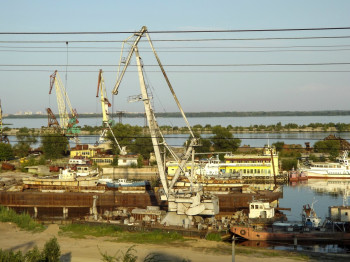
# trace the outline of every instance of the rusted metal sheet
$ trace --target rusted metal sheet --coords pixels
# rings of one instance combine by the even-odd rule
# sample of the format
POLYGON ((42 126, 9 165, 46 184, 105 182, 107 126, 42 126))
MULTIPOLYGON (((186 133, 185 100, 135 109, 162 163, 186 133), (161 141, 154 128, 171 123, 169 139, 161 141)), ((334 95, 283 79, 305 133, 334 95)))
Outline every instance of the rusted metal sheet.
MULTIPOLYGON (((158 195, 151 191, 144 193, 122 193, 115 191, 110 191, 103 193, 88 193, 68 192, 64 193, 38 192, 4 192, 0 192, 0 205, 12 207, 44 207, 48 208, 65 207, 81 207, 90 208, 93 204, 93 196, 98 195, 97 204, 100 210, 108 210, 119 207, 134 208, 145 208, 148 206, 160 206, 160 210, 166 210, 167 206, 167 202, 159 199, 158 195)), ((244 194, 240 193, 218 194, 220 208, 220 212, 234 212, 240 209, 248 207, 248 203, 254 199, 264 199, 271 202, 282 197, 282 192, 267 192, 262 194, 246 193, 244 194)))

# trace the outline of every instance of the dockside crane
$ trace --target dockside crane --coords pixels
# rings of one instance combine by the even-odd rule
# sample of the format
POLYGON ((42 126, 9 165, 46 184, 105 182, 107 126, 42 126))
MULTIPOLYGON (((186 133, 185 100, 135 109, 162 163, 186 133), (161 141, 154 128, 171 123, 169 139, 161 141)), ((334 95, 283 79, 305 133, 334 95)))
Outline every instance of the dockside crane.
POLYGON ((98 79, 97 92, 96 97, 99 97, 99 90, 100 92, 100 99, 102 110, 102 121, 103 129, 99 139, 99 143, 103 143, 106 142, 106 138, 108 131, 110 131, 119 150, 121 155, 126 155, 126 147, 121 147, 113 132, 111 128, 111 125, 113 121, 109 118, 109 107, 111 107, 111 103, 109 101, 107 97, 105 85, 103 75, 102 69, 100 69, 98 79))
POLYGON ((51 94, 53 87, 55 87, 57 102, 59 113, 60 123, 60 127, 63 133, 64 134, 71 137, 79 144, 78 132, 79 134, 80 130, 77 126, 78 122, 78 115, 76 109, 73 109, 66 91, 60 78, 57 69, 50 77, 50 87, 49 94, 51 94), (68 111, 67 109, 68 106, 68 111), (68 112, 69 109, 69 114, 68 112))
POLYGON ((128 38, 123 42, 118 71, 117 81, 112 92, 114 95, 118 95, 118 90, 124 75, 130 63, 133 54, 135 54, 139 79, 141 94, 137 96, 139 101, 143 101, 152 141, 160 178, 164 191, 160 199, 168 201, 168 214, 163 222, 172 225, 180 225, 184 218, 184 216, 191 220, 193 216, 213 216, 219 213, 219 202, 217 196, 209 194, 205 194, 200 184, 196 183, 194 176, 193 168, 187 176, 192 185, 189 191, 180 191, 173 188, 180 175, 186 175, 185 170, 186 165, 190 157, 194 158, 194 148, 199 142, 195 136, 187 119, 173 88, 156 52, 145 25, 141 30, 128 38), (144 74, 144 67, 139 52, 138 45, 142 37, 146 36, 155 57, 171 93, 186 124, 191 136, 190 142, 184 154, 180 158, 167 143, 160 129, 156 119, 145 81, 144 74), (176 172, 173 178, 168 180, 165 170, 165 165, 164 160, 161 154, 161 148, 165 147, 171 155, 178 163, 179 167, 176 172), (123 60, 124 48, 128 44, 129 50, 126 59, 123 60))
POLYGON ((9 144, 9 140, 6 134, 5 136, 3 133, 3 129, 2 114, 1 99, 0 101, 0 143, 5 143, 9 144))

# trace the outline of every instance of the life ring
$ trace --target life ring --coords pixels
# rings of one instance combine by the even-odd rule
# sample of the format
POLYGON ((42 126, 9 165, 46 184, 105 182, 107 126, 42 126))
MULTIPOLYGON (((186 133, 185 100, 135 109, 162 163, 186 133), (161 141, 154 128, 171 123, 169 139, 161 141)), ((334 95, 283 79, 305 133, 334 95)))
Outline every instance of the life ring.
POLYGON ((243 228, 241 231, 240 229, 240 234, 243 235, 247 234, 246 233, 246 232, 243 228))

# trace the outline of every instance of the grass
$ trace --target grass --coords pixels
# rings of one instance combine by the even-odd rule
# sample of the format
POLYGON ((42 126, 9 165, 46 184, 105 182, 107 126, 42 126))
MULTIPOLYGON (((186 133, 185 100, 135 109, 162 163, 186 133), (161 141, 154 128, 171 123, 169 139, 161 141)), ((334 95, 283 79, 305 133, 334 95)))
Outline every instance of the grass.
POLYGON ((29 214, 28 213, 18 214, 13 210, 2 206, 0 206, 0 221, 3 222, 10 222, 14 223, 20 228, 27 231, 38 232, 42 232, 45 228, 45 227, 39 223, 33 220, 29 214))
POLYGON ((78 238, 84 238, 87 236, 102 237, 106 236, 111 237, 117 237, 122 230, 120 227, 113 225, 100 225, 78 224, 68 224, 70 225, 65 225, 60 227, 61 232, 59 233, 61 234, 65 234, 71 236, 69 237, 78 238))
POLYGON ((111 237, 116 238, 111 241, 122 242, 126 242, 140 244, 144 244, 148 243, 153 244, 162 244, 171 243, 176 241, 180 242, 185 241, 182 235, 176 232, 164 232, 160 231, 146 232, 133 232, 123 231, 120 227, 113 225, 100 225, 78 224, 68 224, 60 227, 60 234, 68 235, 73 238, 84 238, 88 236, 101 237, 111 237))
POLYGON ((185 240, 182 235, 176 232, 168 232, 170 233, 159 231, 154 231, 152 232, 134 232, 136 233, 123 232, 119 235, 116 241, 121 242, 127 242, 141 244, 163 244, 175 242, 181 242, 185 241, 185 240))
POLYGON ((221 242, 222 241, 221 236, 220 234, 216 233, 208 233, 205 238, 206 240, 213 241, 221 242))

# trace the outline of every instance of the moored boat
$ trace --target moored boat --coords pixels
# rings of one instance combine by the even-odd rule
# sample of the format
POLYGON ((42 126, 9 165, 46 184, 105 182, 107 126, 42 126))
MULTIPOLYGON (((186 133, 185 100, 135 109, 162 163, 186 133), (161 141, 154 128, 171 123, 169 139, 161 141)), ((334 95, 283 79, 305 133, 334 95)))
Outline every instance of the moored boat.
POLYGON ((288 241, 293 241, 295 238, 299 240, 313 240, 317 241, 336 240, 350 240, 350 233, 344 232, 335 232, 331 230, 307 230, 307 228, 299 226, 301 224, 289 223, 280 223, 275 225, 280 225, 280 229, 274 229, 274 227, 266 229, 260 230, 247 226, 231 226, 231 232, 238 236, 242 237, 248 240, 260 240, 267 241, 271 240, 288 241), (281 224, 285 224, 282 228, 281 224))
POLYGON ((126 179, 118 179, 118 180, 110 182, 106 182, 106 186, 109 188, 130 187, 145 187, 150 184, 149 183, 148 181, 129 181, 126 179))
POLYGON ((319 162, 311 163, 311 165, 307 168, 303 169, 303 171, 307 173, 307 177, 310 179, 350 179, 350 169, 348 156, 348 152, 346 151, 345 151, 342 157, 337 160, 339 161, 335 162, 319 162))
POLYGON ((287 241, 291 241, 295 239, 302 240, 324 241, 329 240, 339 241, 340 240, 350 240, 350 233, 346 230, 337 230, 332 219, 322 224, 321 218, 317 216, 317 215, 313 207, 314 202, 312 205, 303 205, 302 222, 286 222, 282 221, 273 223, 270 227, 259 227, 235 225, 231 227, 231 233, 248 240, 260 240, 267 241, 272 240, 287 241))

